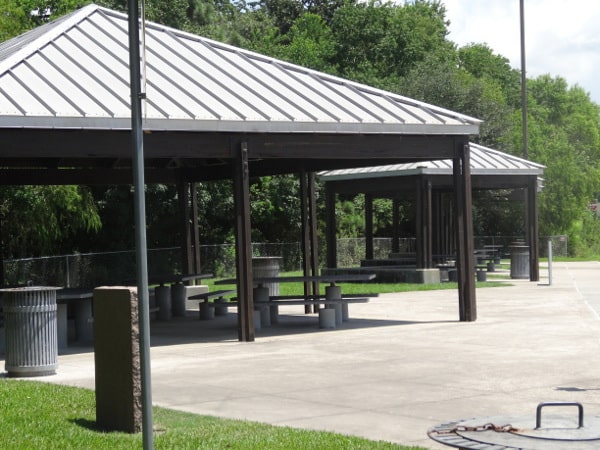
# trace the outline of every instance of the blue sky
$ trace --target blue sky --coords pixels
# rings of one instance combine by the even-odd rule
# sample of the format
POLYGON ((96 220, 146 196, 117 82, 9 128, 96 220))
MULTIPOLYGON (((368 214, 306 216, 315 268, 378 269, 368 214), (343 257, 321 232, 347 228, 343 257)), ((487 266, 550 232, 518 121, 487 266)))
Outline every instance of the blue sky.
MULTIPOLYGON (((526 59, 526 69, 529 79, 544 74, 564 77, 571 86, 577 84, 588 92, 595 103, 600 103, 600 0, 524 0, 526 59)), ((497 53, 509 59, 512 66, 519 69, 521 65, 520 58, 520 0, 442 0, 447 12, 447 19, 451 21, 449 39, 461 46, 471 43, 485 43, 497 53)))

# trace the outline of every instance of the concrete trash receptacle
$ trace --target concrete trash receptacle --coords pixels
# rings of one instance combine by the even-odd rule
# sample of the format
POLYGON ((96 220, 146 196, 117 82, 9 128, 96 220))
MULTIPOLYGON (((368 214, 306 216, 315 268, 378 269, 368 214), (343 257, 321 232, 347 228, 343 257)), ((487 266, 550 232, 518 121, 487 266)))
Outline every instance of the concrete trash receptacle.
POLYGON ((53 287, 36 286, 6 289, 0 289, 2 296, 2 304, 5 321, 5 369, 10 377, 25 377, 54 375, 58 366, 57 306, 56 299, 56 291, 61 288, 53 287))
POLYGON ((529 266, 529 247, 523 242, 515 242, 510 245, 510 273, 511 279, 527 279, 530 277, 529 266))

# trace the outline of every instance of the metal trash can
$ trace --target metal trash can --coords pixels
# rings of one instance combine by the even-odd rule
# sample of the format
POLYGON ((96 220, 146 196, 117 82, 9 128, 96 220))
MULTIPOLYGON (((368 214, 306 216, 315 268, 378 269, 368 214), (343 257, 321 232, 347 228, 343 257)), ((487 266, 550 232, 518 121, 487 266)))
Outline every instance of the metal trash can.
MULTIPOLYGON (((275 277, 279 276, 280 268, 280 263, 283 257, 252 257, 253 273, 253 278, 268 277, 275 277)), ((264 285, 269 288, 269 296, 279 295, 279 283, 268 283, 264 285)))
POLYGON ((5 322, 5 369, 10 377, 20 377, 43 376, 55 374, 58 364, 57 314, 56 293, 59 287, 45 287, 26 287, 6 289, 0 289, 5 322))
POLYGON ((529 247, 523 242, 515 242, 510 245, 510 253, 511 257, 510 272, 511 279, 529 279, 530 275, 529 266, 529 247))

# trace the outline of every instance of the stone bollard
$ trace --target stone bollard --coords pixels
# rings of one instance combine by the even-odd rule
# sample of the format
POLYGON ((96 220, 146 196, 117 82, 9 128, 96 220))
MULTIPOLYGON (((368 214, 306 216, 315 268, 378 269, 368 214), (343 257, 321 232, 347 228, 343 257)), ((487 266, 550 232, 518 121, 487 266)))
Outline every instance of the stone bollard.
POLYGON ((136 433, 140 431, 142 426, 141 393, 141 366, 139 340, 138 302, 137 289, 133 287, 99 287, 94 290, 94 347, 96 398, 96 421, 99 428, 106 430, 136 433))

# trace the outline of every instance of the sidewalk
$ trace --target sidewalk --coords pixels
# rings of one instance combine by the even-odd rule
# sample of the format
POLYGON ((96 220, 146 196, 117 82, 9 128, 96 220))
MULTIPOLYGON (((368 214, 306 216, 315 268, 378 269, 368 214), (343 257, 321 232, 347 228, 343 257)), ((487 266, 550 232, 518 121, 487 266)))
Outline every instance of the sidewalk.
MULTIPOLYGON (((583 403, 586 416, 600 414, 600 300, 595 288, 600 271, 600 262, 553 263, 553 285, 548 287, 547 271, 542 267, 540 284, 522 280, 506 280, 514 286, 477 289, 478 321, 471 323, 458 322, 458 306, 456 290, 384 294, 368 303, 350 305, 351 321, 335 331, 318 331, 316 316, 303 316, 301 307, 280 308, 283 324, 258 332, 255 343, 238 343, 234 313, 207 323, 192 317, 167 323, 152 322, 152 377, 153 401, 156 405, 202 414, 344 433, 435 449, 448 449, 427 438, 427 429, 447 420, 498 415, 535 417, 536 405, 543 401, 575 401, 583 403)), ((94 388, 93 354, 87 349, 74 348, 72 354, 59 356, 58 374, 38 380, 94 388)))

